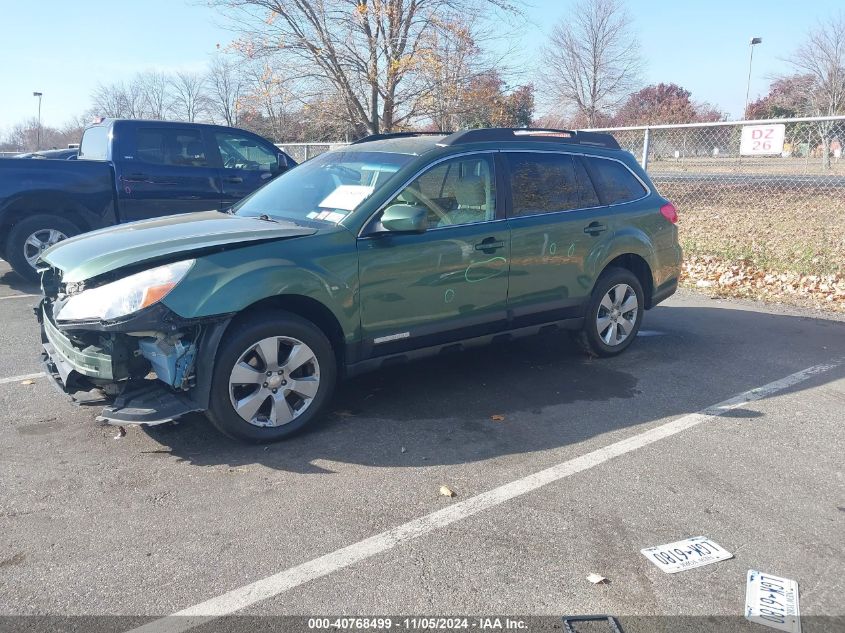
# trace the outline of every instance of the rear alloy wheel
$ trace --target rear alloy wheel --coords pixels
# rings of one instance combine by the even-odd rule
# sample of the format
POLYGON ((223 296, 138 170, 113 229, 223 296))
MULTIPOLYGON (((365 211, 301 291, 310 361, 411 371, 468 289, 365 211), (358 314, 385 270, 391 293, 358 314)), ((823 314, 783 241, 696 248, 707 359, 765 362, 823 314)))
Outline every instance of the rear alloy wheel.
POLYGON ((626 349, 634 340, 641 324, 644 304, 642 287, 636 276, 626 269, 613 268, 604 272, 596 284, 586 311, 583 329, 576 336, 576 340, 587 353, 605 357, 617 355, 626 349))
POLYGON ((42 253, 52 246, 70 237, 79 233, 79 229, 72 223, 62 218, 49 215, 35 215, 24 219, 14 225, 10 231, 6 249, 7 259, 14 270, 28 281, 35 282, 39 280, 35 268, 36 264, 42 253))
POLYGON ((596 318, 596 330, 601 340, 610 347, 614 347, 623 343, 634 330, 638 319, 639 305, 636 293, 630 286, 622 282, 609 289, 600 302, 596 318))
POLYGON ((234 325, 226 334, 217 355, 213 375, 208 417, 220 430, 230 436, 250 442, 271 442, 285 438, 299 431, 319 415, 331 396, 336 381, 337 361, 329 340, 317 326, 296 315, 280 311, 258 313, 234 325))

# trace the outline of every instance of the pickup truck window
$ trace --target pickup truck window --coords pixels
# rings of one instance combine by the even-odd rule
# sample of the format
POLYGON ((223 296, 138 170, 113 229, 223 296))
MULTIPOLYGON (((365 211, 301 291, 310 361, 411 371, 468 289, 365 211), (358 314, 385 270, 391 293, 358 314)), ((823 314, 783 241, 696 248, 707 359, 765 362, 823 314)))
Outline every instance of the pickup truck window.
POLYGON ((87 128, 84 132, 80 145, 78 157, 81 159, 94 160, 106 160, 108 155, 109 140, 107 127, 99 125, 87 128))
POLYGON ((136 139, 136 159, 146 163, 158 165, 184 166, 205 167, 209 165, 201 132, 195 130, 163 128, 138 128, 136 139))
POLYGON ((396 153, 347 150, 327 152, 302 164, 278 177, 233 207, 233 212, 242 216, 257 216, 266 215, 273 218, 338 223, 375 191, 381 188, 400 167, 413 160, 416 156, 396 153))
POLYGON ((250 136, 226 132, 217 132, 215 136, 224 168, 271 171, 278 165, 278 152, 273 151, 250 136))

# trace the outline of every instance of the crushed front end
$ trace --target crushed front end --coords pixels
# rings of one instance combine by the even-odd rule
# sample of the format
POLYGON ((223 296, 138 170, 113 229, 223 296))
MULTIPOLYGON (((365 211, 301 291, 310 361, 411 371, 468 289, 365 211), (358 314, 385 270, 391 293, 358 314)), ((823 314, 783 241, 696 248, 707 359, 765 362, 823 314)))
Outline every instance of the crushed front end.
MULTIPOLYGON (((41 328, 43 369, 59 388, 80 403, 104 402, 105 406, 99 420, 117 424, 158 424, 170 421, 191 412, 205 410, 208 398, 197 396, 197 367, 200 345, 220 325, 219 320, 189 321, 177 316, 154 296, 147 306, 144 301, 138 302, 141 308, 122 315, 106 310, 104 315, 95 315, 98 306, 68 305, 87 291, 86 302, 98 301, 95 293, 105 294, 128 289, 109 287, 130 277, 105 278, 88 287, 82 283, 63 283, 59 269, 44 266, 41 271, 43 298, 35 310, 41 328)), ((165 295, 152 284, 153 291, 165 295)), ((104 299, 114 302, 115 297, 104 299)))

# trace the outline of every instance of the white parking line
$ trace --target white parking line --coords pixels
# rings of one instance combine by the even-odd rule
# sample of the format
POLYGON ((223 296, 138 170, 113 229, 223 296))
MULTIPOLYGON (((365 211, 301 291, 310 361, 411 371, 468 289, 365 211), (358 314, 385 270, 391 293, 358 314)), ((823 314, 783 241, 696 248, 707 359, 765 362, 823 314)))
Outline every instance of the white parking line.
POLYGON ((15 294, 17 295, 12 295, 0 297, 0 300, 16 299, 25 298, 31 298, 38 297, 41 295, 33 294, 15 294))
POLYGON ((4 378, 0 378, 0 384, 5 384, 19 382, 26 380, 37 379, 42 377, 45 375, 42 373, 34 373, 30 374, 8 377, 4 378))
POLYGON ((312 580, 325 576, 451 524, 543 487, 694 427, 746 404, 772 395, 843 364, 845 357, 835 361, 810 367, 781 379, 748 391, 698 412, 687 415, 573 459, 569 460, 459 502, 376 535, 218 596, 133 629, 130 633, 179 633, 278 595, 312 580))

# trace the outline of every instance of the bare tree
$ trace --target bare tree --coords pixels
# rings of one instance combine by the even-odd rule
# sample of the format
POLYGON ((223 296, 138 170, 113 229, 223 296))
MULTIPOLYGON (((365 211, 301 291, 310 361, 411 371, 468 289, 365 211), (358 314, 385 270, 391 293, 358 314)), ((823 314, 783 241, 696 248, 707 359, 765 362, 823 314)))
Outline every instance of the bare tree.
POLYGON ((170 78, 170 86, 172 93, 172 112, 175 118, 189 122, 195 122, 207 112, 208 106, 205 77, 201 74, 188 72, 179 72, 170 78))
POLYGON ((142 118, 147 115, 147 100, 146 87, 142 75, 137 75, 128 82, 121 81, 110 84, 99 84, 91 96, 93 108, 95 114, 108 117, 136 119, 142 118))
MULTIPOLYGON (((799 74, 812 78, 804 87, 804 99, 808 109, 807 114, 818 116, 830 116, 845 113, 845 14, 841 13, 819 24, 807 34, 806 40, 802 43, 789 60, 799 74)), ((823 163, 826 168, 830 168, 830 144, 834 121, 817 122, 816 127, 822 142, 823 163)))
POLYGON ((340 95, 351 122, 368 132, 391 131, 413 116, 420 93, 419 86, 412 86, 412 79, 417 69, 418 54, 425 43, 424 36, 440 28, 454 15, 473 16, 494 11, 516 14, 520 0, 212 0, 230 16, 244 33, 240 51, 251 57, 279 53, 297 62, 305 78, 316 79, 330 86, 329 91, 340 95))
MULTIPOLYGON (((14 125, 0 142, 1 151, 33 151, 38 149, 39 123, 34 117, 14 125)), ((77 117, 76 119, 69 121, 59 129, 48 125, 40 125, 40 149, 64 149, 71 143, 78 143, 81 138, 83 126, 82 121, 84 117, 77 117)))
POLYGON ((216 115, 228 126, 238 126, 239 113, 244 85, 243 73, 237 62, 229 57, 219 54, 211 62, 207 76, 208 96, 209 108, 212 112, 212 116, 216 115))
POLYGON ((292 110, 292 103, 299 100, 304 96, 295 97, 289 81, 284 78, 288 75, 285 69, 280 67, 271 60, 263 59, 254 61, 245 67, 244 78, 245 84, 244 93, 241 99, 241 113, 261 118, 265 124, 264 134, 275 140, 283 140, 290 137, 288 133, 288 125, 292 110))
POLYGON ((148 71, 138 75, 135 80, 139 85, 144 105, 144 116, 158 120, 164 120, 174 104, 170 86, 171 80, 166 74, 154 71, 148 71))
POLYGON ((127 106, 125 93, 122 84, 99 84, 91 95, 92 107, 93 113, 100 116, 115 118, 123 118, 127 116, 127 106))
POLYGON ((554 29, 549 42, 543 49, 543 63, 546 82, 556 100, 582 118, 592 127, 604 116, 608 116, 638 85, 641 62, 638 42, 630 27, 631 20, 621 0, 581 0, 575 7, 571 16, 564 18, 554 29))
POLYGON ((126 109, 126 118, 137 119, 145 118, 145 109, 146 103, 144 89, 139 76, 136 76, 127 83, 120 82, 119 89, 122 93, 126 109))
POLYGON ((487 70, 480 58, 480 51, 473 37, 471 28, 459 19, 454 22, 444 24, 447 32, 440 28, 424 35, 419 57, 418 80, 423 86, 422 94, 417 109, 419 114, 428 117, 437 130, 446 131, 457 129, 461 116, 466 114, 466 95, 471 82, 487 70))

